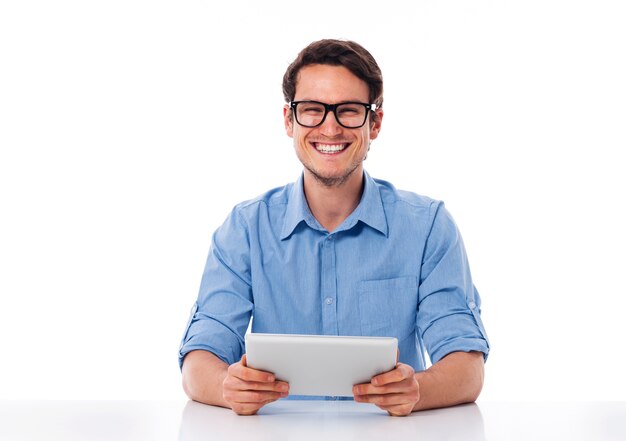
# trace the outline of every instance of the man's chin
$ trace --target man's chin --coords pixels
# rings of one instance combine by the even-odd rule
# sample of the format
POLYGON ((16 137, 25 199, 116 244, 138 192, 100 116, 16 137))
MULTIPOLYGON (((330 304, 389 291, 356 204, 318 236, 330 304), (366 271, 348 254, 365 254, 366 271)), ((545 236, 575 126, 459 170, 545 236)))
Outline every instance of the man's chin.
POLYGON ((307 167, 307 169, 317 182, 326 187, 339 187, 346 183, 353 174, 357 169, 358 167, 344 173, 340 174, 335 174, 331 175, 327 174, 323 174, 317 171, 307 167))

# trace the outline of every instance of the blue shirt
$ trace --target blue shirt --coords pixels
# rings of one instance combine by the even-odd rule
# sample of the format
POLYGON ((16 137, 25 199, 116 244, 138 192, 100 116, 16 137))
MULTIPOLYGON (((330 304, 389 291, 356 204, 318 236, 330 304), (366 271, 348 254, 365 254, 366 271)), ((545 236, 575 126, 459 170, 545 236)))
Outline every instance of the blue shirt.
POLYGON ((480 316, 480 297, 473 284, 463 243, 456 225, 442 202, 396 189, 388 182, 374 179, 364 172, 364 189, 359 205, 332 234, 323 228, 309 210, 303 190, 303 176, 295 183, 272 190, 257 198, 237 205, 223 224, 214 234, 199 293, 183 337, 179 353, 180 366, 187 352, 198 349, 210 351, 228 364, 238 362, 245 352, 244 336, 252 317, 252 332, 360 336, 389 336, 397 338, 400 352, 399 359, 418 371, 425 370, 424 350, 428 353, 433 364, 453 351, 482 351, 487 357, 489 344, 480 316))

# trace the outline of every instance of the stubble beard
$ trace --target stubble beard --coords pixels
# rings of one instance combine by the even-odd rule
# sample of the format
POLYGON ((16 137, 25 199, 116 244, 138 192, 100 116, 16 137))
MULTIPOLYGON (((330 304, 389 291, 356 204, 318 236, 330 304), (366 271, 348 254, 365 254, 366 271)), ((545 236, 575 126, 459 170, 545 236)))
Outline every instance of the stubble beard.
POLYGON ((365 159, 364 157, 362 161, 356 161, 352 162, 349 166, 341 175, 337 176, 325 176, 311 166, 303 162, 305 169, 309 171, 316 181, 322 185, 328 188, 333 187, 339 187, 346 183, 352 175, 359 167, 365 159))

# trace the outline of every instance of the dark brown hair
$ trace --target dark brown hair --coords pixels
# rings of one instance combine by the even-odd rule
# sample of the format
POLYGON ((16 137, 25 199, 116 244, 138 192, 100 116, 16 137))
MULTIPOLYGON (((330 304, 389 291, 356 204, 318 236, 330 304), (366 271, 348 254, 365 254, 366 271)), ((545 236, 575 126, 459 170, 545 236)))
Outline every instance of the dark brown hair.
POLYGON ((307 65, 318 64, 344 66, 356 76, 367 84, 369 89, 369 102, 381 107, 383 102, 383 83, 381 70, 372 55, 360 45, 352 41, 324 39, 312 43, 302 50, 294 61, 288 67, 283 78, 283 92, 286 103, 294 100, 296 89, 296 84, 300 70, 307 65))

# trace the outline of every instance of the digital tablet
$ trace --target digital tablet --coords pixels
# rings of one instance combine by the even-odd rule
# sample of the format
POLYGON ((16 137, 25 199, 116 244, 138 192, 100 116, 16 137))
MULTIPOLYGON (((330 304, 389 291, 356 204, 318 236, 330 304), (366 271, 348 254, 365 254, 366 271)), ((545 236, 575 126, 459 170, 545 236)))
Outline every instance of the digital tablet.
POLYGON ((397 354, 397 339, 390 337, 362 337, 248 333, 245 337, 247 365, 252 368, 273 373, 277 379, 288 382, 290 386, 290 395, 343 396, 353 396, 352 389, 354 384, 368 383, 373 376, 392 370, 396 366, 397 354))

